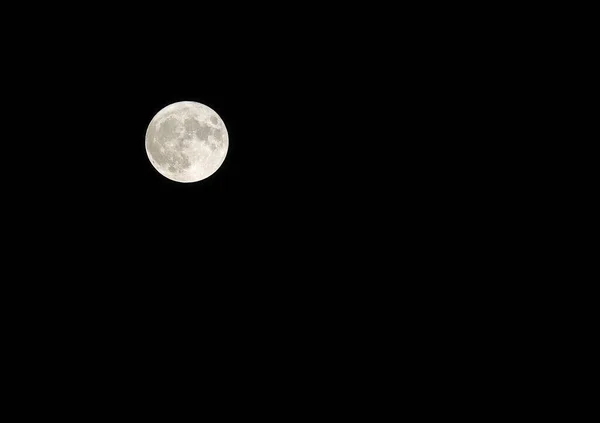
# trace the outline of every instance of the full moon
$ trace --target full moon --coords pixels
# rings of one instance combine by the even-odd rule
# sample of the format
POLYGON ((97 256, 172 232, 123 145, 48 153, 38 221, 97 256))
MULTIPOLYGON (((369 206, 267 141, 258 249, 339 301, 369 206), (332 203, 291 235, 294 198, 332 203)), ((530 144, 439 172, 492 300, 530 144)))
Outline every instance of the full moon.
POLYGON ((157 113, 151 121, 147 129, 145 139, 146 152, 151 163, 160 174, 171 180, 184 183, 196 182, 207 178, 217 171, 224 161, 227 153, 229 143, 227 130, 224 123, 218 114, 209 107, 200 103, 189 101, 183 101, 168 105, 157 113))

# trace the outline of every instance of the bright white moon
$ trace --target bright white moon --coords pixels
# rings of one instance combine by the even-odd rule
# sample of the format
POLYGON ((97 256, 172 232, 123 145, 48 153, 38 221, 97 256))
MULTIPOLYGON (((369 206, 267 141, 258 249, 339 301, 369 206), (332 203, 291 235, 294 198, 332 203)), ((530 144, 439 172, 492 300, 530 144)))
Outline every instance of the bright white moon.
POLYGON ((229 141, 227 131, 223 121, 217 113, 209 107, 200 103, 188 101, 184 101, 171 104, 158 112, 151 121, 147 129, 145 141, 147 155, 150 161, 159 173, 167 178, 177 182, 194 182, 202 180, 210 176, 217 171, 224 161, 227 153, 229 141))

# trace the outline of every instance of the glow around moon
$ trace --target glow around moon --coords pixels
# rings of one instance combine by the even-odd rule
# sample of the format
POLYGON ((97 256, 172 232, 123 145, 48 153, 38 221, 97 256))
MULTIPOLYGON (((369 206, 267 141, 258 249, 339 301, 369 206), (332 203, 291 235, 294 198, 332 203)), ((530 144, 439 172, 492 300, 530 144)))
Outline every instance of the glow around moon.
POLYGON ((184 101, 171 104, 158 112, 151 121, 147 129, 145 141, 147 156, 154 167, 161 174, 167 178, 177 182, 194 182, 202 180, 210 176, 217 171, 224 161, 227 153, 229 141, 225 124, 217 113, 209 107, 197 102, 184 101))

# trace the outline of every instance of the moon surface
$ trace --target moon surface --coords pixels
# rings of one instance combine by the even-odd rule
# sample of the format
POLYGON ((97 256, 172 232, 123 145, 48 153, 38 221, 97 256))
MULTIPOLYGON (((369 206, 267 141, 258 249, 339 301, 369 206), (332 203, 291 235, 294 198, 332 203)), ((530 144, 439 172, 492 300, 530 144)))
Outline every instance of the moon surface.
POLYGON ((196 182, 207 178, 217 171, 224 161, 227 153, 229 144, 228 133, 224 123, 218 114, 211 108, 201 103, 189 101, 183 101, 168 105, 157 113, 151 121, 146 131, 145 144, 148 157, 151 163, 160 174, 173 181, 185 183, 196 182))

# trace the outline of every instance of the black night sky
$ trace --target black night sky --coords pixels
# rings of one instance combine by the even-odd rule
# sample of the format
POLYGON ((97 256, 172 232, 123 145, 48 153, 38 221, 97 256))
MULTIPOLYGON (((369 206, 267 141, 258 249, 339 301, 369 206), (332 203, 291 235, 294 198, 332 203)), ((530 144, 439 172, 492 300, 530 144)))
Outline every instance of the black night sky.
POLYGON ((420 47, 431 35, 416 28, 375 19, 368 32, 355 25, 353 18, 306 12, 295 17, 245 19, 236 29, 205 25, 155 30, 137 16, 81 22, 39 35, 28 46, 11 48, 21 59, 12 71, 21 98, 15 116, 23 121, 11 126, 20 138, 27 131, 27 166, 10 173, 20 175, 18 183, 5 182, 4 193, 13 197, 6 207, 17 232, 6 230, 13 254, 36 256, 35 266, 23 266, 21 272, 31 278, 42 269, 45 278, 58 280, 57 284, 34 283, 41 294, 69 298, 79 304, 119 303, 173 311, 193 311, 197 302, 210 309, 243 310, 251 316, 255 307, 291 309, 307 303, 317 310, 332 304, 360 307, 349 298, 376 297, 392 285, 406 265, 429 270, 428 258, 449 247, 455 211, 460 209, 460 185, 454 183, 463 170, 449 156, 461 153, 452 141, 457 135, 447 111, 458 106, 449 87, 451 60, 420 47), (145 130, 155 114, 170 103, 187 100, 204 103, 219 113, 229 132, 229 150, 224 164, 212 177, 198 183, 180 184, 162 177, 151 165, 145 153, 145 130), (40 111, 33 123, 26 112, 33 108, 40 111))
MULTIPOLYGON (((223 393, 232 387, 262 396, 256 386, 265 383, 278 392, 260 400, 284 404, 277 396, 301 399, 321 390, 320 398, 329 402, 335 382, 353 388, 361 378, 382 374, 387 380, 361 384, 361 388, 387 387, 393 380, 381 357, 389 353, 393 366, 421 370, 439 362, 438 352, 460 345, 445 340, 466 325, 447 323, 462 312, 469 322, 480 318, 455 305, 486 285, 488 274, 504 269, 504 256, 486 248, 523 210, 506 204, 486 174, 504 182, 514 169, 493 169, 498 152, 515 154, 499 131, 505 123, 492 124, 486 101, 504 80, 487 76, 487 69, 496 69, 495 56, 485 62, 486 46, 468 46, 477 35, 464 28, 462 40, 444 11, 427 3, 422 13, 349 3, 328 10, 325 5, 197 2, 195 11, 178 4, 144 4, 129 12, 103 6, 36 6, 23 25, 3 38, 3 76, 2 213, 4 327, 18 340, 4 342, 28 363, 14 367, 23 383, 38 387, 20 372, 53 372, 47 391, 55 391, 54 381, 67 379, 65 369, 73 367, 83 382, 107 380, 107 393, 130 389, 119 397, 129 402, 136 385, 122 382, 126 376, 157 392, 182 390, 179 402, 197 403, 201 387, 227 403, 219 412, 238 404, 223 393), (145 132, 156 112, 177 101, 196 101, 213 108, 224 121, 229 135, 229 152, 220 170, 204 181, 183 184, 167 180, 153 168, 145 152, 145 132), (393 344, 397 344, 430 361, 423 366, 397 358, 393 344), (304 393, 298 396, 278 387, 297 381, 304 393), (184 375, 188 382, 160 382, 184 375), (63 7, 61 19, 49 16, 63 7)), ((514 120, 511 108, 492 115, 514 120)), ((71 385, 88 396, 80 381, 71 385)), ((486 298, 473 301, 485 308, 486 298)))

